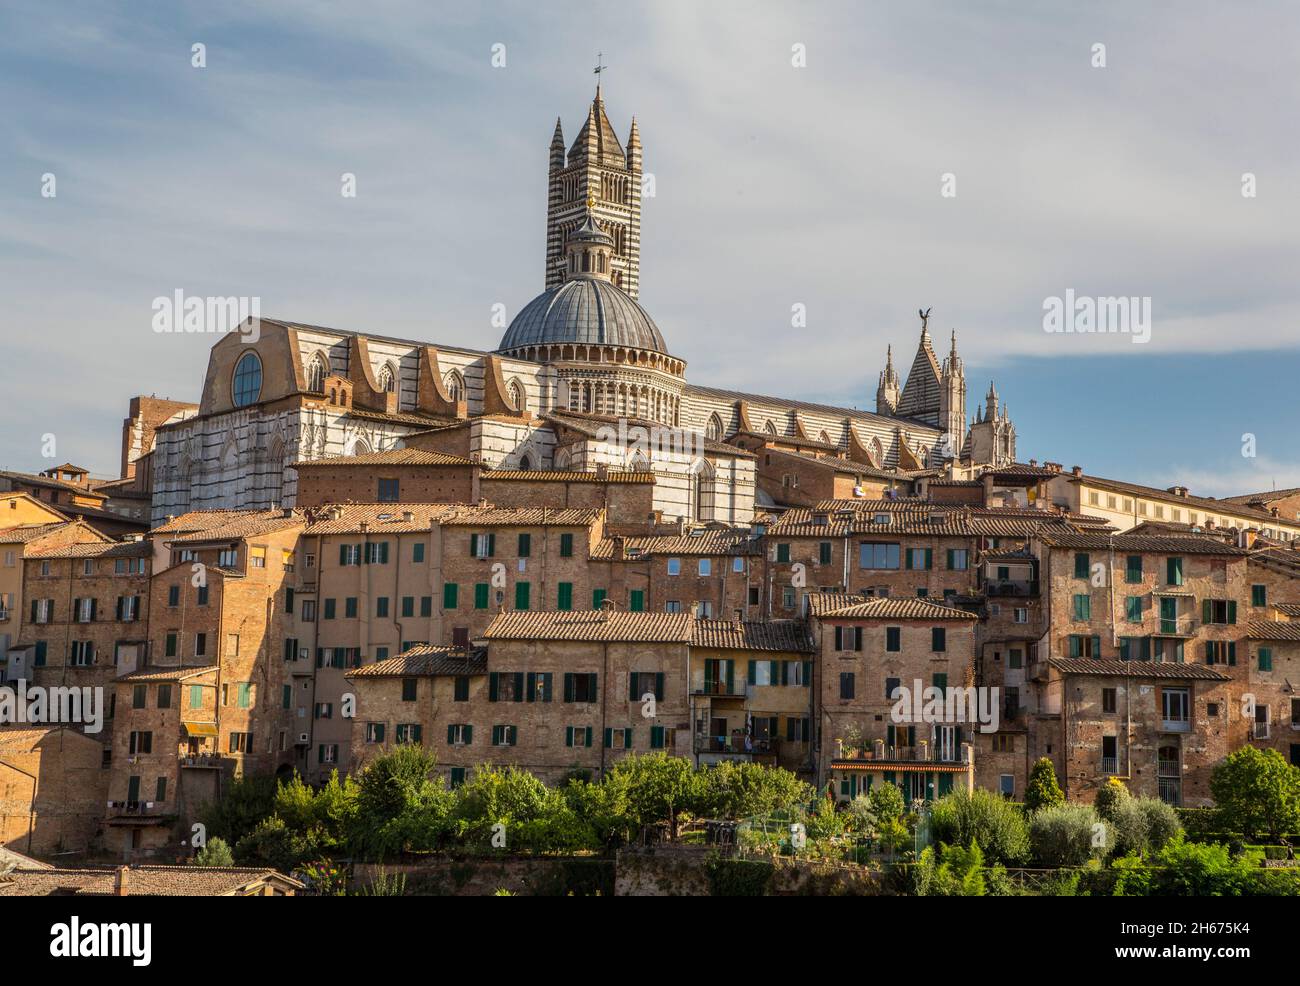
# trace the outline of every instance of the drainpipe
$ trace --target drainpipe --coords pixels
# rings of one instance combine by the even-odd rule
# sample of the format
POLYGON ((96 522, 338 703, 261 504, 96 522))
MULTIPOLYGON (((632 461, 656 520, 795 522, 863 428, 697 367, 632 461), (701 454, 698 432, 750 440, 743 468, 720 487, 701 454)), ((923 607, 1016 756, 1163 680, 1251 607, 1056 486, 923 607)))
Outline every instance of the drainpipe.
POLYGON ((605 732, 607 724, 606 705, 607 707, 606 697, 609 686, 608 676, 609 666, 609 645, 606 641, 603 645, 603 667, 602 680, 600 684, 601 730, 600 736, 601 740, 601 779, 603 780, 606 775, 607 748, 605 744, 605 732))

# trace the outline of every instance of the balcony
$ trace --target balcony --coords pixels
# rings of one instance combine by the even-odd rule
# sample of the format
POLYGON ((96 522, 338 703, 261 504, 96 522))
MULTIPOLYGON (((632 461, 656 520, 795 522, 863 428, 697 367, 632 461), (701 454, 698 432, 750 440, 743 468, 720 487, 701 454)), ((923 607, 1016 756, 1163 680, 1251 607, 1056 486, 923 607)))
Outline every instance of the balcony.
POLYGON ((1108 775, 1116 775, 1119 773, 1118 762, 1118 757, 1103 757, 1101 758, 1100 773, 1108 775))
POLYGON ((1194 637, 1199 626, 1199 620, 1195 617, 1188 614, 1171 619, 1167 618, 1159 618, 1155 636, 1186 638, 1194 637))
POLYGON ((235 760, 222 754, 209 753, 190 756, 186 755, 179 757, 179 764, 182 768, 203 769, 223 769, 234 766, 235 760))
POLYGON ((1270 736, 1270 723, 1267 720, 1263 721, 1255 721, 1253 724, 1253 738, 1257 740, 1267 740, 1270 736))
POLYGON ((922 743, 912 747, 888 746, 881 744, 867 750, 858 750, 846 749, 834 758, 837 762, 856 761, 869 763, 892 764, 922 763, 963 765, 969 763, 969 748, 964 745, 954 749, 922 743))
POLYGON ((1158 761, 1158 777, 1169 778, 1179 778, 1181 774, 1180 766, 1178 760, 1166 760, 1162 759, 1158 761))
POLYGON ((1161 719, 1161 730, 1165 732, 1191 732, 1191 720, 1186 718, 1172 719, 1161 719))
POLYGON ((989 580, 984 587, 986 595, 990 597, 1007 597, 1030 598, 1037 597, 1040 593, 1038 580, 989 580))
POLYGON ((693 694, 697 696, 704 696, 728 698, 746 698, 746 690, 743 684, 733 684, 730 689, 725 681, 719 681, 705 680, 700 688, 695 689, 693 694))

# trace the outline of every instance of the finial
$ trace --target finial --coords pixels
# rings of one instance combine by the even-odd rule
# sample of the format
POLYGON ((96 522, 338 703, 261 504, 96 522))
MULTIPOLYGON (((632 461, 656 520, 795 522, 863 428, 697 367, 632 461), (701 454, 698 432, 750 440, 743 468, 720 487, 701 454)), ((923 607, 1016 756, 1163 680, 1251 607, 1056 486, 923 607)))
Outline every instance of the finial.
POLYGON ((603 65, 603 53, 598 51, 598 65, 592 70, 597 76, 597 81, 596 94, 595 98, 598 103, 601 99, 601 74, 606 69, 603 65))
POLYGON ((923 310, 917 309, 922 321, 922 330, 923 334, 927 332, 928 321, 931 309, 929 308, 923 310))

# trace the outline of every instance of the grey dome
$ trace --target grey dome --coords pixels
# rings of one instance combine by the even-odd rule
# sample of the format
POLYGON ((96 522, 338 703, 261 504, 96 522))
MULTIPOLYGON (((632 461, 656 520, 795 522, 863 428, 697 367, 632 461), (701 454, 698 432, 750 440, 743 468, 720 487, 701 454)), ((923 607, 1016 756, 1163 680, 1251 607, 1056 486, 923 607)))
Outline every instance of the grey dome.
POLYGON ((559 344, 587 344, 617 346, 668 353, 663 337, 646 311, 613 283, 598 277, 577 275, 533 299, 513 320, 501 341, 499 351, 505 351, 536 345, 559 344))

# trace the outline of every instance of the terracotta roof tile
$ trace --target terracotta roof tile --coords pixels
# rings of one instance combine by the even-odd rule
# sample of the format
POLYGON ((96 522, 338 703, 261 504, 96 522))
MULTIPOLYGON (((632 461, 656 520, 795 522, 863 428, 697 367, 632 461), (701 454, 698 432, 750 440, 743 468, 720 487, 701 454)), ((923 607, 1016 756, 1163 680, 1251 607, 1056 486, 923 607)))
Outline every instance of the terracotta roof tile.
MULTIPOLYGON (((267 868, 180 866, 131 866, 126 874, 128 896, 221 896, 237 894, 241 889, 268 879, 295 890, 303 888, 303 883, 267 868)), ((18 869, 0 879, 0 896, 25 896, 74 895, 111 896, 115 894, 117 871, 113 869, 52 869, 18 869)))
POLYGON ((448 646, 436 646, 424 644, 415 646, 396 656, 346 672, 345 677, 358 678, 482 675, 487 673, 486 653, 482 651, 468 654, 448 646))
POLYGON ((218 666, 214 665, 200 666, 151 667, 141 669, 119 676, 114 680, 118 682, 154 682, 181 681, 204 674, 219 671, 218 666))
POLYGON ((401 448, 380 452, 351 456, 343 455, 326 457, 289 463, 290 468, 306 469, 324 466, 343 467, 402 466, 469 466, 475 464, 469 458, 440 452, 413 448, 401 448))
POLYGON ((1246 550, 1231 545, 1211 536, 1187 535, 1156 536, 1072 531, 1063 525, 1041 530, 1037 536, 1046 546, 1071 549, 1089 549, 1182 554, 1196 554, 1247 555, 1246 550))
POLYGON ((304 533, 312 535, 351 534, 361 533, 361 524, 366 524, 366 533, 378 535, 389 534, 416 533, 429 530, 432 523, 456 512, 461 505, 441 503, 353 503, 331 504, 313 511, 304 533))
POLYGON ((153 552, 152 545, 147 541, 92 542, 86 542, 67 545, 38 548, 31 553, 30 557, 47 559, 68 558, 146 558, 151 556, 153 552))
POLYGON ((1067 675, 1090 675, 1188 680, 1230 681, 1230 676, 1209 666, 1190 663, 1059 658, 1052 658, 1047 662, 1054 668, 1067 675))
MULTIPOLYGON (((693 534, 654 536, 628 536, 623 538, 625 560, 634 561, 650 557, 669 556, 708 556, 715 557, 738 556, 761 556, 763 544, 746 529, 717 530, 705 529, 693 534)), ((609 560, 615 557, 614 538, 605 537, 593 549, 591 555, 592 560, 609 560)))
POLYGON ((1291 641, 1300 641, 1300 621, 1284 621, 1261 619, 1248 622, 1246 635, 1248 639, 1291 641))
POLYGON ((638 484, 653 485, 656 481, 654 473, 647 471, 609 471, 603 478, 594 472, 586 471, 540 470, 510 470, 499 469, 482 472, 481 479, 485 481, 491 480, 529 482, 569 482, 599 484, 638 484))
POLYGON ((805 624, 794 621, 736 621, 697 619, 693 621, 691 644, 696 647, 718 649, 811 653, 814 648, 805 624))
POLYGON ((690 615, 646 612, 581 611, 577 612, 534 611, 517 611, 498 614, 483 635, 487 640, 563 640, 572 641, 686 643, 691 640, 693 619, 690 615))
POLYGON ((863 597, 858 595, 838 593, 811 593, 807 596, 810 613, 819 618, 906 620, 960 620, 977 621, 979 616, 966 610, 939 604, 920 597, 886 596, 863 597))

